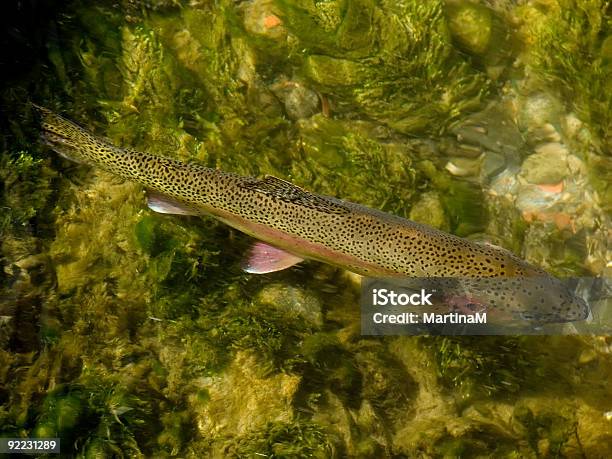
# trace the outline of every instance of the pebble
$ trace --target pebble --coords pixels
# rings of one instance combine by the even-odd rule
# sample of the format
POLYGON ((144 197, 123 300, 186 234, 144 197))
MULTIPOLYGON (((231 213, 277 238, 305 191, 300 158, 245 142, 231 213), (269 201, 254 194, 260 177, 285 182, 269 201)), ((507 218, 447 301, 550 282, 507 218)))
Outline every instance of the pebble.
POLYGON ((521 168, 521 174, 529 183, 536 184, 556 184, 566 178, 569 173, 569 169, 567 159, 568 153, 566 148, 562 144, 555 142, 551 142, 543 145, 537 148, 535 153, 526 158, 521 168))

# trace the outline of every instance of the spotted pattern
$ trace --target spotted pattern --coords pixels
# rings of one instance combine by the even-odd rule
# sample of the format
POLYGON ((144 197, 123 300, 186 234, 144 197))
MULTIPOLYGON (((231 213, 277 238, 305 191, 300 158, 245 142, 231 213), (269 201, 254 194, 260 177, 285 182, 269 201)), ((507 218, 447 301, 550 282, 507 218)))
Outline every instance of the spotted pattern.
POLYGON ((273 176, 267 176, 262 180, 254 179, 246 181, 238 186, 242 188, 266 195, 304 208, 314 209, 323 213, 340 215, 349 213, 351 211, 339 202, 335 202, 330 199, 308 192, 297 186, 291 183, 273 176))
POLYGON ((451 278, 432 278, 429 284, 421 282, 420 285, 431 290, 451 293, 445 295, 447 300, 457 296, 469 299, 479 307, 516 319, 546 322, 560 322, 586 319, 589 313, 588 305, 583 301, 575 296, 569 288, 556 278, 546 275, 536 275, 527 277, 515 277, 451 278))
MULTIPOLYGON (((356 204, 308 192, 292 184, 271 176, 260 179, 242 176, 117 147, 92 135, 75 124, 45 109, 39 108, 42 120, 43 139, 60 153, 79 161, 96 165, 125 178, 136 181, 147 187, 208 214, 216 215, 230 225, 282 248, 291 248, 294 253, 303 257, 317 259, 338 265, 360 274, 374 276, 426 276, 482 278, 537 276, 548 276, 544 271, 527 263, 508 251, 501 248, 469 241, 417 223, 356 204), (251 225, 261 225, 269 230, 266 236, 254 232, 251 225)), ((559 299, 558 308, 570 307, 582 314, 581 308, 564 297, 559 299)), ((507 300, 499 297, 500 304, 507 300)), ((536 310, 534 314, 545 314, 536 310)))

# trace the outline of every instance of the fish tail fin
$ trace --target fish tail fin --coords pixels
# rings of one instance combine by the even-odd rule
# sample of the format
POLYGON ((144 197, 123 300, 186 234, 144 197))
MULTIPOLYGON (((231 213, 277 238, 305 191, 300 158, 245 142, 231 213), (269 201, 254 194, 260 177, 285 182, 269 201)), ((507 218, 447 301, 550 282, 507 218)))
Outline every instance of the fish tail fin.
POLYGON ((99 139, 81 127, 46 108, 32 104, 40 119, 41 135, 43 142, 63 157, 70 160, 80 163, 91 163, 95 162, 95 153, 101 151, 99 147, 115 148, 99 139))

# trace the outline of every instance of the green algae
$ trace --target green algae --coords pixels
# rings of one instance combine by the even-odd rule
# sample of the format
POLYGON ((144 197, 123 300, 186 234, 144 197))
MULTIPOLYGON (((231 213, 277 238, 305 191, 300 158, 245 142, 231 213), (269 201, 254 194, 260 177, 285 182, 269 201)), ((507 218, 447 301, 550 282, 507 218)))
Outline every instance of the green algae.
POLYGON ((610 88, 612 68, 607 51, 606 40, 611 32, 611 24, 609 16, 609 3, 605 1, 586 1, 562 0, 552 4, 543 22, 537 26, 535 47, 532 52, 534 60, 533 64, 544 83, 562 94, 571 103, 571 107, 583 121, 587 123, 599 141, 602 153, 610 150, 610 134, 612 126, 612 99, 610 88))
POLYGON ((261 431, 255 432, 248 436, 236 439, 233 444, 227 445, 225 452, 228 457, 249 457, 253 455, 264 455, 271 458, 306 457, 320 458, 337 457, 337 440, 331 437, 312 422, 299 421, 291 423, 268 423, 261 431))
MULTIPOLYGON (((0 432, 17 436, 58 434, 71 439, 84 457, 112 456, 155 457, 249 456, 263 454, 273 457, 495 456, 500 457, 570 456, 585 451, 604 456, 594 445, 608 434, 598 407, 608 394, 600 382, 609 380, 609 360, 603 352, 585 364, 578 363, 582 351, 594 345, 573 340, 506 338, 484 339, 368 339, 358 336, 357 290, 341 272, 312 262, 290 272, 255 278, 241 273, 238 266, 249 240, 213 221, 157 215, 146 209, 142 190, 105 174, 44 157, 40 150, 24 144, 23 139, 0 159, 1 212, 2 269, 12 277, 2 280, 2 316, 13 317, 1 331, 0 372, 0 432), (587 414, 581 417, 562 410, 577 405, 587 414), (14 297, 20 310, 33 312, 16 317, 14 297), (507 405, 522 402, 514 412, 507 405)), ((126 146, 245 174, 276 174, 311 189, 417 219, 463 236, 494 235, 518 253, 528 235, 530 259, 558 274, 579 274, 588 252, 584 235, 550 231, 550 225, 528 225, 504 198, 485 195, 481 183, 448 175, 437 142, 496 93, 490 66, 507 65, 492 52, 499 47, 500 22, 512 15, 478 3, 463 3, 471 18, 441 2, 262 2, 258 6, 239 8, 230 2, 159 2, 127 2, 121 7, 77 5, 62 44, 49 45, 48 87, 35 93, 37 99, 126 146), (293 117, 278 88, 297 84, 318 94, 322 104, 293 117), (256 22, 276 14, 282 22, 275 33, 256 22), (475 33, 467 37, 459 27, 467 20, 475 33), (327 101, 330 113, 314 113, 327 101)), ((602 152, 607 138, 605 71, 610 60, 606 23, 596 7, 569 2, 552 11, 523 46, 536 57, 529 63, 542 82, 538 89, 561 91, 593 133, 602 152), (596 65, 577 71, 589 54, 567 59, 566 47, 591 50, 596 65), (599 32, 582 33, 594 24, 599 32)), ((589 168, 605 205, 609 180, 604 156, 589 156, 589 168)))
MULTIPOLYGON (((32 433, 34 437, 39 438, 60 437, 69 439, 73 437, 75 428, 78 423, 82 421, 83 413, 82 400, 77 396, 73 394, 57 394, 51 393, 46 396, 42 404, 41 412, 32 433)), ((61 388, 55 391, 61 393, 61 388)))
POLYGON ((476 340, 472 338, 454 338, 447 337, 441 338, 436 347, 438 373, 443 384, 448 387, 456 389, 457 396, 462 400, 467 400, 484 395, 490 396, 501 393, 519 391, 533 363, 529 360, 530 356, 521 345, 520 339, 488 339, 487 346, 474 345, 476 340))
POLYGON ((401 215, 405 215, 415 195, 414 187, 417 181, 417 173, 410 154, 410 147, 393 143, 376 142, 370 138, 373 128, 371 124, 328 119, 315 114, 311 119, 299 123, 300 135, 299 150, 294 152, 290 172, 296 183, 301 184, 316 183, 323 194, 339 196, 368 205, 380 207, 387 211, 401 215), (382 179, 374 182, 369 174, 363 174, 363 170, 375 172, 382 179), (355 179, 348 181, 344 179, 347 170, 355 179))
POLYGON ((0 220, 0 236, 7 236, 13 231, 18 231, 28 225, 46 205, 53 192, 50 183, 55 176, 55 171, 41 160, 24 151, 14 154, 3 152, 0 157, 0 180, 2 184, 2 193, 0 197, 0 204, 3 210, 0 220))
POLYGON ((334 33, 321 33, 330 40, 311 41, 308 36, 317 32, 317 25, 308 24, 308 12, 290 8, 288 28, 293 31, 309 55, 305 60, 304 75, 322 91, 338 98, 343 103, 336 108, 340 114, 348 110, 362 114, 404 134, 441 133, 462 114, 477 109, 488 92, 488 78, 474 69, 453 50, 441 2, 409 2, 398 4, 387 2, 380 5, 367 4, 356 17, 351 15, 351 8, 347 9, 345 21, 347 28, 334 33), (359 28, 355 30, 356 39, 346 40, 342 33, 350 33, 355 23, 359 28), (346 43, 353 47, 348 51, 341 46, 346 43), (369 43, 369 47, 359 46, 364 40, 369 43))

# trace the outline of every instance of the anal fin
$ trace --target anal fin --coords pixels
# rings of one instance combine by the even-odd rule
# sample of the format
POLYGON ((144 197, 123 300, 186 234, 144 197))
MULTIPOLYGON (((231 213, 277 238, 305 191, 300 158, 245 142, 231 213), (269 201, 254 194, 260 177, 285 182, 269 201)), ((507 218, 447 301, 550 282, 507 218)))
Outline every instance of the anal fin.
POLYGON ((175 200, 167 196, 157 192, 148 190, 147 195, 147 205, 152 210, 159 213, 185 215, 199 215, 199 213, 185 204, 175 200))
POLYGON ((243 265, 243 270, 249 273, 256 274, 262 274, 274 272, 286 269, 304 260, 303 259, 285 251, 262 242, 256 242, 251 248, 248 256, 243 265))

